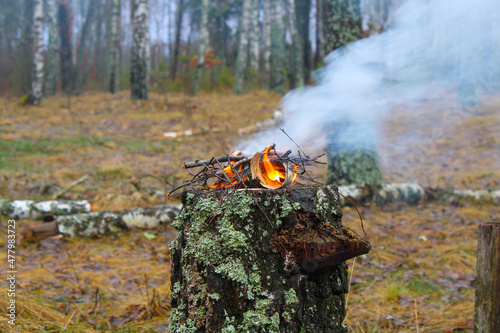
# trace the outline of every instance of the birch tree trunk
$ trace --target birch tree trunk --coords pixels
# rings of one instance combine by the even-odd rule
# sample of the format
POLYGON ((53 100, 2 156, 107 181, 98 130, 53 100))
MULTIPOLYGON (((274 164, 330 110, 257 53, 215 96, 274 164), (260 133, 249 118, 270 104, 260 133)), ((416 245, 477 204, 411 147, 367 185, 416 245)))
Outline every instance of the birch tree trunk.
POLYGON ((270 91, 280 94, 285 94, 285 33, 283 17, 284 13, 283 0, 271 0, 271 44, 270 67, 270 91))
POLYGON ((271 1, 264 1, 263 7, 264 9, 263 34, 263 87, 264 85, 268 90, 270 86, 270 67, 271 45, 271 1))
POLYGON ((96 14, 97 4, 97 0, 90 0, 86 16, 85 22, 83 25, 79 44, 77 50, 76 70, 75 77, 73 85, 73 89, 79 94, 82 92, 87 78, 87 68, 86 63, 91 62, 92 53, 90 49, 91 47, 91 43, 89 43, 92 38, 92 29, 94 22, 96 14), (85 58, 86 53, 88 56, 87 61, 85 58))
POLYGON ((290 64, 292 75, 293 80, 291 84, 291 88, 299 87, 304 85, 304 78, 302 69, 304 64, 303 57, 303 42, 299 35, 297 28, 296 12, 295 5, 295 0, 286 0, 288 16, 288 21, 292 43, 290 64))
POLYGON ((250 19, 249 32, 249 68, 247 82, 247 86, 251 89, 255 88, 256 80, 258 72, 259 60, 259 18, 258 20, 259 12, 259 0, 251 0, 250 19))
POLYGON ((131 63, 131 77, 130 81, 131 87, 131 99, 147 99, 149 85, 150 63, 150 47, 149 24, 149 0, 133 0, 133 23, 132 21, 133 31, 132 56, 131 63))
POLYGON ((303 63, 301 66, 302 73, 305 82, 308 82, 312 66, 311 43, 309 37, 310 12, 311 8, 311 0, 295 0, 295 7, 297 27, 298 33, 301 43, 303 50, 303 57, 302 55, 303 63))
POLYGON ((323 33, 324 27, 323 10, 324 12, 323 4, 325 0, 316 0, 316 47, 315 62, 315 66, 317 69, 322 62, 325 55, 324 52, 324 40, 323 33))
POLYGON ((195 96, 198 92, 205 60, 205 53, 208 49, 209 40, 208 21, 209 4, 209 0, 202 0, 201 15, 200 29, 198 47, 198 55, 197 64, 193 81, 192 89, 191 93, 195 96))
POLYGON ((177 4, 176 15, 176 19, 175 40, 173 50, 171 69, 171 73, 172 81, 175 81, 177 72, 177 67, 178 59, 180 44, 180 33, 182 25, 184 0, 178 0, 177 4))
POLYGON ((41 103, 42 97, 44 74, 43 40, 43 0, 35 0, 33 3, 33 27, 34 45, 33 64, 32 89, 32 104, 37 105, 41 103))
POLYGON ((120 42, 121 18, 121 0, 112 0, 112 7, 111 30, 111 56, 110 63, 111 61, 109 88, 109 93, 116 93, 119 89, 119 64, 120 42))
POLYGON ((58 30, 57 11, 57 7, 56 0, 46 0, 46 8, 48 27, 49 32, 47 64, 46 74, 45 91, 45 96, 51 96, 55 94, 57 89, 57 80, 59 73, 59 41, 58 30))
POLYGON ((324 48, 324 54, 330 53, 332 51, 349 43, 357 40, 363 38, 362 24, 359 0, 323 0, 323 36, 325 41, 324 48))
POLYGON ((245 71, 247 64, 248 49, 249 39, 249 31, 251 11, 252 4, 253 0, 243 0, 242 12, 241 13, 238 50, 236 62, 235 75, 235 81, 233 91, 236 94, 241 94, 243 90, 245 71))
POLYGON ((62 89, 65 93, 70 94, 73 75, 73 64, 72 47, 71 12, 69 0, 63 0, 58 2, 58 21, 60 41, 60 66, 62 89))

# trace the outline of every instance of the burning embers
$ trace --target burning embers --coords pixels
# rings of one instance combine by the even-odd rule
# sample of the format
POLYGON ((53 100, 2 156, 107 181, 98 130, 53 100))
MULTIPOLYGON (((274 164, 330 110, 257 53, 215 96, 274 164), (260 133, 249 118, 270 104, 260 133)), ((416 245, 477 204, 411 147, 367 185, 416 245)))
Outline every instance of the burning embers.
POLYGON ((290 150, 284 153, 277 152, 274 145, 265 148, 263 152, 258 152, 251 156, 242 155, 240 151, 235 151, 224 156, 203 160, 199 160, 185 163, 184 167, 190 174, 193 178, 171 192, 186 186, 198 186, 204 189, 210 190, 236 188, 245 188, 261 186, 270 189, 277 189, 294 183, 297 177, 303 180, 315 182, 314 178, 307 173, 306 166, 318 164, 324 164, 317 160, 321 155, 314 158, 310 158, 302 152, 298 151, 298 156, 294 156, 290 150), (190 168, 203 167, 197 173, 191 172, 190 168))

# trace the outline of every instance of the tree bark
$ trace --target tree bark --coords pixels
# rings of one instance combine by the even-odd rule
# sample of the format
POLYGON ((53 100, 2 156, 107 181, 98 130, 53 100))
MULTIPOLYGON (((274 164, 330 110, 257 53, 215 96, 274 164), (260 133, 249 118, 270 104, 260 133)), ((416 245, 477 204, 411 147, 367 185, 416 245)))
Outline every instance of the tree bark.
POLYGON ((290 54, 291 57, 290 62, 290 67, 292 74, 293 79, 290 86, 293 88, 300 87, 304 85, 303 67, 304 66, 303 53, 303 41, 298 31, 297 19, 296 15, 295 0, 286 0, 288 15, 288 21, 292 43, 292 48, 290 54))
POLYGON ((43 44, 43 7, 43 0, 34 0, 33 5, 33 31, 34 43, 33 64, 32 85, 31 90, 32 100, 32 104, 37 105, 41 103, 42 99, 44 76, 44 67, 43 44))
POLYGON ((282 0, 270 0, 271 4, 271 44, 270 67, 270 91, 280 94, 285 94, 285 32, 283 18, 284 11, 283 8, 282 0))
POLYGON ((478 249, 477 254, 477 276, 475 286, 475 317, 474 332, 479 333, 491 333, 498 332, 500 325, 500 223, 487 223, 479 225, 478 249))
POLYGON ((326 54, 331 52, 336 49, 359 39, 363 38, 362 24, 359 0, 323 0, 323 6, 322 11, 324 47, 323 53, 326 54))
POLYGON ((95 13, 97 9, 97 0, 90 0, 85 21, 83 25, 77 50, 76 63, 76 70, 73 85, 73 89, 77 94, 81 94, 83 92, 84 86, 88 76, 88 71, 87 69, 92 61, 93 53, 91 50, 92 45, 91 41, 92 37, 92 31, 96 14, 95 13))
POLYGON ((178 59, 180 46, 180 35, 182 24, 183 14, 184 8, 184 0, 178 0, 177 4, 176 15, 176 19, 175 40, 173 50, 172 62, 171 67, 171 73, 172 81, 175 81, 177 72, 178 59))
POLYGON ((209 1, 207 0, 202 0, 201 14, 200 31, 198 45, 198 56, 192 88, 191 94, 196 95, 198 92, 205 61, 205 52, 208 51, 209 39, 208 23, 209 1))
POLYGON ((105 235, 135 228, 142 228, 149 229, 157 227, 161 224, 171 223, 180 210, 180 206, 164 205, 113 212, 95 212, 71 215, 54 216, 60 233, 72 237, 91 237, 97 235, 105 235))
POLYGON ((303 51, 303 55, 302 57, 303 63, 300 67, 300 70, 302 70, 302 75, 304 79, 304 82, 308 82, 310 77, 310 73, 312 66, 311 43, 309 37, 310 12, 311 6, 311 0, 295 0, 296 18, 298 32, 303 51))
POLYGON ((211 192, 205 195, 199 192, 185 193, 183 198, 184 208, 174 223, 179 233, 171 245, 173 262, 172 271, 172 314, 170 318, 170 330, 174 332, 348 332, 342 322, 345 316, 345 295, 348 291, 346 265, 341 261, 368 251, 369 244, 346 229, 341 230, 341 212, 336 187, 297 187, 283 190, 272 190, 237 191, 224 196, 219 192, 211 192))
POLYGON ((59 39, 58 30, 57 9, 57 5, 56 0, 47 0, 46 4, 46 8, 49 34, 47 58, 47 65, 45 85, 45 96, 51 96, 55 94, 57 89, 57 81, 59 74, 59 39))
POLYGON ((248 34, 249 40, 249 58, 247 76, 247 87, 250 89, 254 89, 256 85, 257 76, 259 68, 259 18, 258 20, 259 12, 259 0, 251 0, 250 18, 250 22, 248 34))
POLYGON ((111 37, 111 62, 109 88, 109 92, 113 94, 119 90, 119 65, 120 43, 121 21, 121 0, 112 0, 111 37))
POLYGON ((327 129, 333 132, 327 136, 327 143, 326 150, 328 161, 327 177, 324 184, 348 185, 353 184, 362 184, 375 186, 379 186, 382 182, 382 175, 374 141, 369 134, 365 134, 363 142, 355 141, 351 141, 351 138, 355 137, 357 133, 367 133, 370 129, 361 128, 350 120, 336 122, 327 129))
MULTIPOLYGON (((237 58, 236 60, 235 75, 234 86, 233 91, 235 94, 239 94, 243 93, 244 81, 245 74, 247 66, 249 38, 249 30, 251 22, 250 21, 252 5, 253 0, 243 0, 243 4, 242 9, 240 16, 239 38, 237 58)), ((253 21, 252 24, 256 24, 253 21)))
POLYGON ((10 218, 21 220, 25 219, 32 220, 40 220, 47 216, 74 214, 90 212, 90 204, 87 200, 73 201, 56 201, 52 200, 48 201, 18 200, 0 200, 0 213, 10 218))
POLYGON ((133 0, 133 36, 130 85, 131 85, 131 99, 147 99, 148 97, 150 66, 150 48, 149 25, 149 0, 133 0))
POLYGON ((71 92, 73 79, 73 66, 72 43, 72 25, 71 12, 69 0, 60 0, 58 7, 58 17, 59 33, 61 45, 60 50, 60 68, 62 88, 63 91, 68 94, 71 92))
POLYGON ((269 90, 270 84, 270 68, 271 46, 271 17, 272 13, 271 8, 271 1, 264 1, 263 6, 264 13, 263 30, 263 82, 262 86, 269 90))

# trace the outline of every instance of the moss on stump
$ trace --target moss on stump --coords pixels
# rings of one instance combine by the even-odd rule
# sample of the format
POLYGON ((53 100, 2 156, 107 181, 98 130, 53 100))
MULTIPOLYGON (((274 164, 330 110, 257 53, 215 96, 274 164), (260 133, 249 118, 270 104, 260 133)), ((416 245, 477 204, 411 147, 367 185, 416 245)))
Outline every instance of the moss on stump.
POLYGON ((272 239, 283 230, 296 227, 306 215, 311 224, 324 222, 340 230, 342 213, 336 186, 322 187, 300 187, 276 190, 254 190, 233 192, 225 196, 221 193, 186 192, 183 199, 184 207, 174 223, 178 231, 177 237, 171 245, 173 259, 172 274, 172 313, 169 326, 173 332, 348 332, 342 322, 345 316, 345 295, 348 291, 346 263, 334 266, 311 269, 311 261, 304 268, 291 256, 287 258, 273 244, 272 239))

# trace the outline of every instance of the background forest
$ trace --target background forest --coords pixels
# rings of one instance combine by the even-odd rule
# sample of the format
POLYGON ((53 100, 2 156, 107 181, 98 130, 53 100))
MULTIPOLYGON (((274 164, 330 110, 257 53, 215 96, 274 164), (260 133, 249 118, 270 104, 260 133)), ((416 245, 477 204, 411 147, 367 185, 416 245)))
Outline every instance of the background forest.
MULTIPOLYGON (((131 89, 130 84, 144 84, 136 81, 134 71, 146 71, 144 79, 152 89, 162 92, 173 91, 188 91, 194 95, 200 88, 208 91, 233 89, 235 93, 241 93, 246 89, 262 88, 282 94, 287 90, 312 82, 311 71, 321 66, 324 56, 342 45, 384 30, 391 25, 391 12, 398 7, 398 0, 359 3, 354 1, 260 1, 256 0, 214 1, 181 0, 159 1, 84 0, 80 1, 32 0, 21 1, 5 0, 0 5, 0 47, 1 73, 0 94, 24 95, 31 91, 36 95, 41 88, 44 96, 51 96, 57 92, 76 95, 88 90, 113 92, 131 89)), ((144 92, 133 92, 134 97, 145 98, 144 92)))
MULTIPOLYGON (((363 216, 368 239, 374 251, 350 261, 346 324, 350 332, 473 332, 478 224, 500 220, 499 196, 500 182, 500 4, 493 0, 201 0, 0 0, 0 208, 14 200, 88 200, 92 212, 116 212, 142 207, 179 205, 180 198, 166 194, 190 178, 182 167, 183 162, 223 155, 237 148, 253 154, 274 143, 297 150, 279 130, 252 135, 279 124, 311 156, 327 153, 318 160, 325 163, 309 171, 322 183, 380 188, 382 184, 419 186, 432 195, 415 203, 400 201, 377 205, 369 200, 342 209, 342 223, 362 235, 358 212, 363 216)), ((45 224, 40 220, 18 219, 18 253, 17 325, 13 327, 0 315, 0 332, 168 332, 171 309, 171 258, 169 244, 177 234, 170 224, 89 237, 32 237, 31 228, 45 224)), ((9 301, 4 289, 0 293, 1 305, 9 301)), ((0 246, 7 247, 7 239, 1 236, 0 246)))

